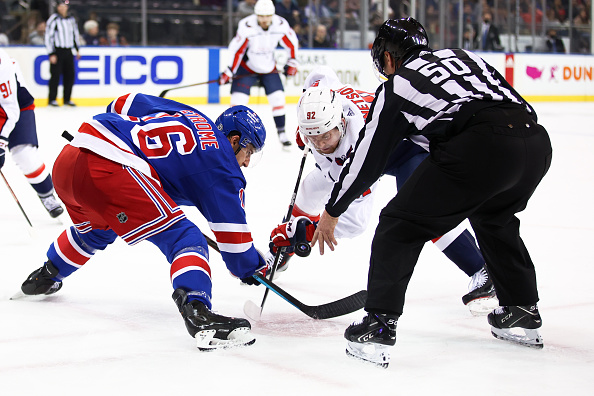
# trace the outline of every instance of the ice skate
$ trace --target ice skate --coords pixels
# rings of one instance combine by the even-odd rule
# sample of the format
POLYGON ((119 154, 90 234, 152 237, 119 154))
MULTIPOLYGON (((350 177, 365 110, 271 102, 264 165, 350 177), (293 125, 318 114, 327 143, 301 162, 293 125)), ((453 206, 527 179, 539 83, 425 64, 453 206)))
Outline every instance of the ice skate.
POLYGON ((352 324, 345 330, 344 337, 348 340, 346 351, 347 355, 376 365, 384 368, 388 367, 390 360, 390 355, 387 347, 395 345, 396 339, 396 328, 399 315, 394 315, 369 313, 361 321, 352 324))
MULTIPOLYGON (((280 275, 280 274, 288 269, 288 262, 294 254, 292 253, 281 252, 278 263, 273 280, 277 279, 280 275)), ((269 249, 264 256, 265 261, 266 259, 267 268, 271 269, 275 259, 275 255, 269 249)))
POLYGON ((205 351, 251 345, 255 342, 255 338, 251 334, 251 325, 246 319, 229 317, 216 314, 209 310, 205 304, 199 301, 195 300, 188 302, 187 297, 187 293, 181 289, 176 289, 172 296, 185 322, 186 327, 190 335, 196 339, 198 350, 205 351))
POLYGON ((49 259, 44 265, 44 266, 32 272, 22 285, 21 288, 22 293, 27 296, 38 295, 50 295, 55 293, 62 288, 62 282, 60 282, 53 280, 59 273, 57 269, 49 259))
POLYGON ((537 304, 526 306, 506 306, 498 308, 488 315, 488 321, 491 326, 492 335, 497 338, 503 340, 534 348, 543 348, 543 341, 537 329, 543 325, 539 314, 537 304))
POLYGON ((63 207, 60 204, 54 195, 55 194, 49 194, 51 195, 43 196, 39 197, 44 206, 52 218, 55 218, 61 215, 64 211, 63 207))
POLYGON ((487 267, 483 267, 472 276, 469 285, 469 293, 468 293, 462 297, 462 301, 469 309, 473 316, 477 316, 486 315, 498 307, 498 302, 494 286, 486 268, 487 267))
POLYGON ((283 148, 287 148, 291 146, 292 144, 285 132, 279 132, 278 135, 279 136, 279 140, 283 146, 283 148))

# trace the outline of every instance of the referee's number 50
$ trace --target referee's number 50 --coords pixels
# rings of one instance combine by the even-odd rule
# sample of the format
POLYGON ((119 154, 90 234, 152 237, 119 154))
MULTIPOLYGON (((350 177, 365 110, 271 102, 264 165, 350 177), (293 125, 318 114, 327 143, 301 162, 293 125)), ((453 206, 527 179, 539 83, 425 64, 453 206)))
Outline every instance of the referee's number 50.
POLYGON ((418 72, 428 77, 433 76, 431 80, 432 83, 437 84, 448 78, 451 74, 458 75, 463 75, 468 74, 471 72, 470 68, 459 59, 455 58, 449 58, 443 60, 440 62, 442 66, 438 64, 428 64, 420 68, 418 72))

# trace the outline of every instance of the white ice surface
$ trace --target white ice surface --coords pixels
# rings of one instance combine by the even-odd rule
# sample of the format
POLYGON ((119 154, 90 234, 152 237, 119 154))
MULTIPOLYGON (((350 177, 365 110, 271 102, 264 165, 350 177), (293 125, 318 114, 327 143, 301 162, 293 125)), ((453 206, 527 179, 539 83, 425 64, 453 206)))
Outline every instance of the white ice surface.
MULTIPOLYGON (((409 287, 405 312, 399 323, 396 346, 391 349, 391 365, 386 371, 346 358, 343 332, 349 323, 362 317, 362 311, 343 317, 321 321, 312 320, 272 293, 268 297, 260 322, 251 323, 257 340, 253 346, 241 349, 203 353, 197 351, 171 298, 168 263, 149 241, 129 248, 120 239, 65 281, 62 291, 42 302, 9 301, 29 273, 43 265, 47 248, 69 222, 51 219, 10 158, 2 170, 34 225, 35 235, 30 237, 27 224, 2 180, 0 191, 0 395, 305 395, 594 395, 594 287, 594 253, 590 246, 594 240, 594 106, 590 103, 536 103, 541 122, 549 130, 554 148, 553 165, 521 217, 522 235, 536 265, 541 302, 543 351, 508 344, 492 337, 485 317, 473 317, 460 302, 470 280, 431 245, 424 249, 409 287)), ((277 283, 308 305, 326 303, 365 288, 373 222, 365 234, 357 239, 340 241, 336 251, 320 256, 315 249, 309 259, 295 258, 277 283)), ((270 231, 286 214, 302 153, 294 146, 289 152, 281 150, 268 105, 255 105, 269 129, 268 143, 259 166, 245 171, 248 182, 246 197, 248 219, 257 247, 265 249, 270 231)), ((104 109, 103 108, 40 108, 36 110, 41 152, 49 167, 66 142, 60 136, 63 130, 76 131, 81 122, 104 109)), ((226 315, 243 316, 242 307, 248 299, 260 304, 265 288, 242 286, 228 273, 220 257, 211 251, 214 310, 226 315)), ((374 217, 395 191, 394 179, 387 177, 381 182, 374 217)), ((198 106, 214 120, 223 109, 221 105, 198 106)), ((287 131, 295 130, 294 106, 288 106, 287 131)), ((205 223, 195 209, 183 208, 207 232, 205 223)))

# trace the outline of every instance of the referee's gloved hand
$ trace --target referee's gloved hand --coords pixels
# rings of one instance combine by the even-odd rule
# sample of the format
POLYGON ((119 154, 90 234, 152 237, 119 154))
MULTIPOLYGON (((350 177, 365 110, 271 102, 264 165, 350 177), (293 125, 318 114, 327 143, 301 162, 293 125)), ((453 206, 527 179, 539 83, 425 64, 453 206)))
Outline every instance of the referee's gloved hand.
POLYGON ((8 148, 8 139, 5 138, 0 136, 0 169, 2 168, 5 162, 6 155, 6 151, 8 148))
POLYGON ((230 81, 233 77, 233 74, 229 68, 226 69, 226 70, 222 72, 219 78, 219 85, 224 85, 230 82, 230 81))

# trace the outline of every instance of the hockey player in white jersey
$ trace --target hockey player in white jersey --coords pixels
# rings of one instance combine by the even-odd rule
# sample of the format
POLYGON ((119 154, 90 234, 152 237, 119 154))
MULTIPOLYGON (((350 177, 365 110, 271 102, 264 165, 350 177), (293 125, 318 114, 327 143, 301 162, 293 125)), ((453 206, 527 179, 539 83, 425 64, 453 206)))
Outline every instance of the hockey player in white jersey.
POLYGON ((229 60, 226 68, 220 75, 219 84, 223 85, 232 81, 231 90, 231 105, 248 105, 250 90, 253 85, 259 81, 264 88, 269 102, 272 107, 272 113, 280 141, 285 146, 290 146, 291 142, 285 132, 285 99, 284 88, 278 71, 274 54, 276 48, 280 45, 286 50, 288 59, 284 67, 284 75, 293 77, 297 72, 298 63, 296 59, 298 48, 298 37, 285 19, 275 14, 275 7, 272 0, 258 0, 254 8, 254 14, 240 20, 236 35, 229 44, 229 60))
MULTIPOLYGON (((271 250, 266 253, 267 262, 273 263, 278 245, 288 247, 279 260, 278 273, 286 270, 288 261, 293 255, 293 248, 297 234, 312 236, 315 224, 344 165, 354 148, 361 129, 364 125, 374 94, 355 90, 352 86, 341 83, 334 71, 330 67, 322 66, 313 70, 306 79, 304 85, 305 91, 300 100, 297 113, 299 127, 298 144, 305 144, 312 150, 317 166, 304 178, 297 195, 291 221, 280 225, 271 232, 271 250), (300 231, 304 225, 307 231, 300 231)), ((434 240, 434 244, 463 271, 471 278, 468 293, 461 298, 473 315, 486 314, 496 306, 495 290, 485 267, 485 262, 473 237, 464 225, 460 225, 443 236, 434 240)), ((370 219, 376 182, 369 189, 359 196, 339 218, 335 231, 335 238, 352 238, 361 234, 367 227, 370 219)), ((422 141, 417 144, 408 142, 386 167, 384 174, 396 176, 398 188, 402 185, 419 162, 429 154, 421 145, 422 141)))
POLYGON ((62 214, 64 210, 55 196, 53 183, 49 172, 39 154, 34 109, 34 99, 24 85, 24 79, 17 63, 4 50, 0 49, 0 170, 3 166, 6 158, 6 152, 9 151, 14 161, 25 176, 32 187, 36 192, 48 213, 54 218, 62 214))

